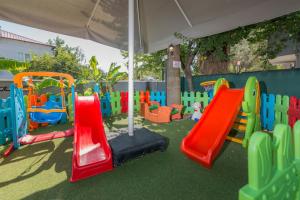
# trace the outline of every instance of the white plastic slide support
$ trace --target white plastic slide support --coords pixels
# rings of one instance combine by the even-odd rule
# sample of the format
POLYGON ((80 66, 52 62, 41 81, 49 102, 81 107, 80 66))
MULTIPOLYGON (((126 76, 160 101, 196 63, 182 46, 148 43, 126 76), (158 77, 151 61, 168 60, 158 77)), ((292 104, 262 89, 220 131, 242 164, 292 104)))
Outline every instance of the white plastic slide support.
POLYGON ((133 136, 135 134, 133 133, 134 127, 134 91, 133 82, 134 76, 133 78, 134 58, 134 0, 128 0, 128 55, 129 59, 128 74, 128 132, 129 136, 133 136))

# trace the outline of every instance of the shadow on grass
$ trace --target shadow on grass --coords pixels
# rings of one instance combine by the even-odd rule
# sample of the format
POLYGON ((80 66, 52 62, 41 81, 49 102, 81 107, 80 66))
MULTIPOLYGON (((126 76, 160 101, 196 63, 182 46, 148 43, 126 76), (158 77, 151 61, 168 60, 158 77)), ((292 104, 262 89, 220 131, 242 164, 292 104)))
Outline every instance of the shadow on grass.
POLYGON ((15 162, 21 161, 21 160, 39 156, 50 153, 55 149, 55 146, 52 141, 48 141, 48 142, 39 143, 25 146, 12 152, 12 154, 7 157, 3 159, 3 162, 1 162, 1 165, 9 164, 15 162))
POLYGON ((0 164, 3 165, 13 162, 20 161, 26 158, 26 159, 37 156, 42 156, 27 167, 20 175, 13 179, 4 182, 0 182, 0 188, 4 186, 24 180, 34 176, 44 171, 48 170, 53 166, 55 166, 55 170, 57 173, 65 171, 69 177, 71 173, 70 164, 72 155, 72 151, 67 151, 72 148, 72 139, 64 139, 59 145, 56 149, 52 141, 30 145, 29 145, 23 149, 19 150, 12 155, 0 164), (37 169, 31 173, 27 173, 30 169, 36 165, 41 165, 37 169), (45 161, 42 160, 50 153, 50 158, 45 161), (67 165, 64 163, 68 163, 67 165))

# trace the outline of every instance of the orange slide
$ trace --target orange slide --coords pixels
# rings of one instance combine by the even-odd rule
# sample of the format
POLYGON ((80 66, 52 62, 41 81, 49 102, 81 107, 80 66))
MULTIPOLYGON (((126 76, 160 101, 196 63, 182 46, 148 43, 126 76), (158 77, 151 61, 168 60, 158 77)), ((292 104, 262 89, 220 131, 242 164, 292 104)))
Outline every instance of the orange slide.
POLYGON ((113 169, 112 162, 112 155, 110 147, 107 141, 104 129, 99 97, 96 93, 92 96, 82 96, 78 97, 76 94, 75 103, 75 123, 73 151, 72 171, 72 175, 70 181, 72 182, 111 170, 113 169))
POLYGON ((218 154, 228 134, 229 133, 240 110, 244 95, 244 89, 230 89, 225 86, 221 86, 218 91, 216 95, 208 106, 205 110, 202 116, 197 124, 193 128, 189 133, 183 140, 181 145, 181 149, 187 156, 206 167, 210 168, 214 159, 218 154))

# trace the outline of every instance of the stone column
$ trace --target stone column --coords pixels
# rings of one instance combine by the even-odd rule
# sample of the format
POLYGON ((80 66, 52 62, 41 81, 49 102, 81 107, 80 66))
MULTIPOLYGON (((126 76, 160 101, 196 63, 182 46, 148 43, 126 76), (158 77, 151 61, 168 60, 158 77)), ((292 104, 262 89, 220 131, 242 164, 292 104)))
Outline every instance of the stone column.
POLYGON ((167 101, 167 105, 171 105, 173 103, 177 104, 181 104, 181 100, 180 93, 181 92, 180 85, 180 58, 180 52, 179 45, 175 45, 177 46, 170 46, 168 49, 168 59, 166 69, 166 85, 167 101))
POLYGON ((296 56, 296 62, 295 66, 296 68, 300 68, 300 53, 297 53, 296 56))

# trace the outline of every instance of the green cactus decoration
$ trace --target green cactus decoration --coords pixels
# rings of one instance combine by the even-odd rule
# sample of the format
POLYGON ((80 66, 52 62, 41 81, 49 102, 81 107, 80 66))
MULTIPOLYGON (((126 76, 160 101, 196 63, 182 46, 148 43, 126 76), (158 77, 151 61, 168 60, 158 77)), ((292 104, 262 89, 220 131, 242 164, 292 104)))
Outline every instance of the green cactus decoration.
POLYGON ((244 113, 246 113, 247 117, 247 121, 245 135, 243 141, 243 147, 247 147, 250 138, 253 132, 257 131, 261 129, 260 120, 260 89, 258 80, 254 77, 252 76, 253 77, 249 77, 246 83, 244 96, 244 100, 242 104, 242 108, 244 113))
POLYGON ((293 200, 300 200, 300 182, 299 178, 300 172, 300 120, 294 125, 294 140, 292 137, 291 128, 285 124, 279 124, 275 126, 273 140, 269 134, 261 132, 254 133, 250 140, 248 151, 248 169, 249 183, 239 190, 239 200, 282 200, 286 199, 293 200))

